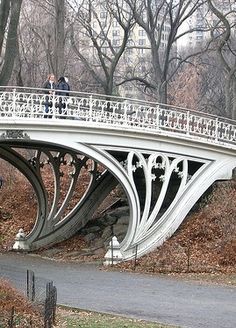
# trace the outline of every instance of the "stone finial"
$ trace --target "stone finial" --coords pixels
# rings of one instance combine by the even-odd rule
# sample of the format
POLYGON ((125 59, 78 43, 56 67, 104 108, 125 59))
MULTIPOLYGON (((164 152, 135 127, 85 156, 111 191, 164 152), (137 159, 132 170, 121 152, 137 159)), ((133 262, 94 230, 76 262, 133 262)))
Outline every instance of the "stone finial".
POLYGON ((116 264, 122 261, 123 260, 123 256, 120 250, 120 245, 118 241, 116 236, 113 236, 113 237, 109 244, 107 253, 105 255, 105 260, 104 265, 109 265, 116 264))
POLYGON ((14 242, 13 249, 16 250, 29 250, 29 246, 27 244, 26 239, 25 241, 26 234, 25 234, 23 229, 21 228, 16 235, 15 240, 15 244, 14 242))

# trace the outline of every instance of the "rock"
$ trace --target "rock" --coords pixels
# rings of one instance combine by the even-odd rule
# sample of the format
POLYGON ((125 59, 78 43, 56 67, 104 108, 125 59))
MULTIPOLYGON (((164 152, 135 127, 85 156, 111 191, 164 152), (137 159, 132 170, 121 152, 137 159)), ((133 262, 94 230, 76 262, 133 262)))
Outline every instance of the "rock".
POLYGON ((104 247, 104 240, 101 238, 97 238, 99 239, 94 240, 92 243, 91 247, 96 248, 100 248, 104 247))
POLYGON ((99 232, 101 229, 99 226, 90 226, 92 227, 87 227, 89 228, 84 229, 84 233, 88 234, 93 233, 99 232))
POLYGON ((120 218, 124 216, 128 216, 129 214, 129 206, 122 206, 124 207, 120 207, 116 209, 113 212, 112 210, 112 215, 111 213, 109 214, 113 217, 120 218))
POLYGON ((103 248, 99 248, 94 251, 94 255, 103 256, 104 256, 105 253, 105 249, 103 248))
POLYGON ((103 225, 104 226, 109 226, 115 224, 117 220, 117 217, 113 215, 113 211, 111 215, 111 213, 109 214, 107 214, 103 217, 99 219, 99 224, 103 225))
POLYGON ((126 227, 129 223, 129 221, 130 217, 128 216, 122 216, 124 217, 120 217, 117 221, 116 225, 126 225, 126 227))
POLYGON ((110 239, 112 235, 112 231, 111 226, 109 226, 105 228, 102 234, 101 238, 105 241, 109 239, 109 237, 110 239))
POLYGON ((93 241, 96 237, 97 236, 93 233, 90 233, 84 236, 84 240, 87 242, 89 242, 93 241))
POLYGON ((127 227, 126 225, 122 225, 118 224, 114 226, 113 229, 114 235, 117 236, 117 237, 119 241, 119 243, 121 238, 123 239, 125 236, 127 232, 127 227))

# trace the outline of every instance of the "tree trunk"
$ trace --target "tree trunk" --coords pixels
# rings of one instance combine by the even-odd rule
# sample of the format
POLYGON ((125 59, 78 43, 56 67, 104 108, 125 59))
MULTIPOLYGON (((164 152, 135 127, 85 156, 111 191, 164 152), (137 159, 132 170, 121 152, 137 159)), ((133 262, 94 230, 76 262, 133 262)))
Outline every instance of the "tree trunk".
POLYGON ((163 104, 166 104, 167 102, 167 86, 166 81, 165 81, 161 83, 158 89, 159 96, 159 100, 158 101, 163 104))
POLYGON ((234 76, 233 83, 232 82, 233 86, 233 92, 232 105, 233 109, 232 107, 233 110, 232 117, 235 121, 236 119, 236 80, 234 76))
POLYGON ((54 59, 54 74, 55 74, 57 78, 64 75, 64 66, 65 62, 64 58, 65 36, 64 24, 65 22, 65 0, 55 0, 55 38, 54 59))
POLYGON ((4 37, 6 29, 7 21, 9 16, 10 6, 10 1, 8 0, 2 0, 0 4, 0 54, 2 53, 2 49, 4 37))
POLYGON ((9 23, 8 30, 6 38, 6 44, 3 64, 0 75, 0 85, 7 85, 11 77, 12 72, 14 64, 15 57, 17 53, 17 43, 18 41, 17 30, 19 22, 20 12, 21 8, 22 0, 11 0, 10 3, 9 19, 9 23))
POLYGON ((233 112, 232 114, 231 105, 231 80, 229 76, 226 77, 225 90, 225 110, 227 114, 228 117, 231 118, 232 118, 233 112))

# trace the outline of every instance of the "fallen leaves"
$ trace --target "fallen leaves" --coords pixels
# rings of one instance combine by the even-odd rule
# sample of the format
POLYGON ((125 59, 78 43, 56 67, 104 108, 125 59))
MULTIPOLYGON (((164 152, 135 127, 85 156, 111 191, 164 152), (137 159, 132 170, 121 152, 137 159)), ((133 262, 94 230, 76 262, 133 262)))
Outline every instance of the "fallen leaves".
POLYGON ((43 325, 43 319, 41 315, 37 309, 33 307, 31 303, 27 301, 25 297, 8 282, 6 280, 0 279, 0 326, 7 327, 10 319, 14 323, 14 327, 18 327, 22 328, 26 327, 30 327, 32 322, 34 322, 34 328, 41 328, 43 325))

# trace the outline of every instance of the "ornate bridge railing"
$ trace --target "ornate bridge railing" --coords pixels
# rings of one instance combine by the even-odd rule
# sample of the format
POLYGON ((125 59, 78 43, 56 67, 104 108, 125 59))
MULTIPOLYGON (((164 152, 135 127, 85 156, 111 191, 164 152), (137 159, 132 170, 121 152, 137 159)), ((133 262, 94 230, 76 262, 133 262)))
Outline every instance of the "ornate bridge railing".
POLYGON ((69 96, 58 95, 60 91, 56 91, 51 95, 45 93, 45 89, 24 88, 16 87, 0 87, 0 111, 1 119, 17 118, 18 119, 35 119, 44 118, 57 119, 61 118, 74 120, 78 120, 78 123, 86 122, 93 125, 134 130, 148 131, 156 133, 180 134, 187 137, 191 136, 216 143, 236 143, 236 123, 228 119, 179 107, 143 101, 96 94, 89 94, 78 92, 70 92, 69 96), (45 113, 45 106, 48 106, 48 113, 45 113))

